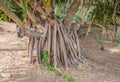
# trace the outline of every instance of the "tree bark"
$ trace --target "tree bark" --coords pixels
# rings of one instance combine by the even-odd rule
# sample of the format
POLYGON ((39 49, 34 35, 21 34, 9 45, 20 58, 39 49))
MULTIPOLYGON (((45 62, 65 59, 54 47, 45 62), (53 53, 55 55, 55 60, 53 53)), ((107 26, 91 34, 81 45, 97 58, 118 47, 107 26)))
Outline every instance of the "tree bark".
MULTIPOLYGON (((45 0, 43 0, 41 1, 43 5, 37 5, 36 7, 32 4, 36 4, 38 3, 31 1, 33 0, 29 0, 28 2, 29 4, 27 12, 27 19, 31 21, 29 26, 28 27, 30 28, 25 28, 25 30, 23 34, 22 35, 21 29, 18 29, 18 35, 21 36, 27 36, 31 38, 28 45, 29 48, 28 49, 30 63, 33 63, 33 54, 34 46, 36 49, 36 62, 40 63, 43 58, 42 54, 42 51, 47 51, 50 58, 48 59, 48 63, 50 60, 50 63, 54 65, 55 69, 59 70, 57 68, 57 64, 64 65, 66 69, 71 65, 75 65, 75 66, 79 64, 80 62, 81 56, 80 51, 80 47, 78 38, 76 32, 74 34, 73 30, 72 33, 69 34, 65 27, 65 26, 62 21, 61 21, 55 17, 54 12, 53 4, 52 3, 48 5, 49 4, 46 4, 45 0), (43 21, 39 18, 44 18, 45 22, 46 21, 44 26, 43 28, 44 29, 42 34, 38 28, 37 29, 37 24, 33 25, 39 20, 39 21, 43 21), (44 9, 40 11, 39 9, 44 9), (34 11, 32 14, 31 11, 34 11), (34 45, 35 43, 35 47, 34 45)), ((73 17, 80 3, 80 0, 75 0, 71 6, 71 8, 68 13, 65 21, 66 25, 70 25, 68 27, 71 25, 73 17)), ((7 13, 7 15, 12 17, 15 16, 14 14, 9 14, 9 12, 11 13, 11 11, 8 12, 6 10, 8 9, 4 9, 3 5, 0 2, 0 8, 2 5, 2 8, 3 12, 7 13)), ((20 24, 17 25, 19 25, 23 22, 18 19, 20 18, 16 19, 17 18, 16 16, 13 20, 17 21, 15 22, 20 24)), ((21 0, 15 0, 20 7, 22 8, 20 1, 21 0)), ((41 25, 41 23, 39 22, 38 24, 41 25)), ((54 2, 55 4, 55 0, 53 0, 54 2)))
POLYGON ((74 16, 80 4, 80 0, 74 0, 68 12, 64 22, 66 27, 67 27, 68 30, 70 30, 70 27, 74 16))

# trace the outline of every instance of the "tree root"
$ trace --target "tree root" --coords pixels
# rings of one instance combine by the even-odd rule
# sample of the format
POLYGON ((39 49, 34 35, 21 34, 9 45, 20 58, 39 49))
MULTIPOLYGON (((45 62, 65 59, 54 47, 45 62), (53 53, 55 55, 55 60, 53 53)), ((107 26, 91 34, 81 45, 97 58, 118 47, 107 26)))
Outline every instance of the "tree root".
POLYGON ((42 58, 41 53, 42 51, 47 50, 50 58, 49 58, 48 62, 52 63, 54 66, 54 68, 57 68, 58 65, 64 65, 66 69, 70 66, 73 65, 77 66, 80 62, 82 60, 81 58, 81 54, 79 41, 76 31, 73 30, 71 33, 67 33, 66 29, 64 29, 64 27, 60 21, 57 21, 54 25, 52 24, 53 25, 49 24, 51 25, 46 25, 45 31, 43 35, 43 36, 38 38, 34 37, 28 40, 30 40, 30 47, 28 51, 29 51, 30 62, 32 62, 32 53, 34 48, 33 47, 35 43, 36 56, 36 61, 39 63, 41 63, 42 58))
MULTIPOLYGON (((53 64, 56 69, 59 64, 60 64, 65 66, 66 70, 69 66, 74 65, 78 65, 81 60, 81 55, 80 46, 78 38, 76 31, 72 30, 71 32, 68 32, 67 28, 60 20, 55 17, 54 12, 54 10, 51 4, 48 8, 44 2, 44 0, 40 3, 43 5, 37 5, 35 1, 34 3, 32 0, 29 0, 28 3, 27 15, 27 19, 31 21, 30 23, 32 24, 29 26, 34 28, 26 28, 26 26, 19 17, 15 16, 17 15, 15 14, 0 1, 0 6, 3 11, 4 12, 12 19, 16 22, 19 27, 17 34, 18 34, 18 37, 23 38, 21 37, 25 36, 29 37, 28 50, 27 49, 30 63, 33 63, 33 51, 35 47, 36 53, 36 59, 37 63, 41 63, 42 59, 43 59, 41 54, 44 50, 48 51, 49 57, 50 57, 48 61, 52 64, 53 64), (40 18, 43 18, 45 22, 43 25, 39 23, 43 20, 40 20, 40 18), (36 8, 32 5, 35 4, 36 4, 36 8)), ((75 6, 75 11, 73 12, 73 10, 70 10, 65 21, 66 22, 66 26, 70 27, 72 20, 73 17, 76 10, 76 9, 79 5, 79 0, 73 2, 74 4, 70 7, 73 9, 74 9, 75 6), (69 19, 69 15, 70 17, 70 21, 69 19), (72 12, 73 13, 73 14, 70 13, 72 12)), ((14 0, 18 5, 19 7, 23 8, 21 0, 14 0)))

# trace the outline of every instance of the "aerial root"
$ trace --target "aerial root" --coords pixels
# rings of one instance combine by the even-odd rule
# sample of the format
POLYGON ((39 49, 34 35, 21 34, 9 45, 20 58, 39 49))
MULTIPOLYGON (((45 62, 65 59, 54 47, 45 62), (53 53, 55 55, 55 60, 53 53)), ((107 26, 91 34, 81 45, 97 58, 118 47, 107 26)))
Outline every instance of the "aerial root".
POLYGON ((43 35, 43 37, 37 38, 33 38, 35 37, 30 38, 29 41, 31 43, 27 44, 29 45, 29 48, 28 49, 30 62, 32 62, 32 58, 33 50, 34 48, 32 47, 35 47, 36 53, 37 54, 36 57, 36 61, 39 63, 41 63, 42 59, 42 54, 41 56, 42 51, 46 50, 47 52, 48 50, 48 54, 50 58, 49 57, 48 62, 52 64, 53 66, 54 64, 54 68, 57 68, 58 65, 64 65, 66 69, 70 66, 72 65, 76 66, 80 63, 81 59, 81 54, 79 41, 76 31, 73 30, 72 32, 68 33, 64 26, 61 22, 58 21, 53 25, 54 24, 50 25, 46 25, 48 26, 44 29, 46 29, 43 35))

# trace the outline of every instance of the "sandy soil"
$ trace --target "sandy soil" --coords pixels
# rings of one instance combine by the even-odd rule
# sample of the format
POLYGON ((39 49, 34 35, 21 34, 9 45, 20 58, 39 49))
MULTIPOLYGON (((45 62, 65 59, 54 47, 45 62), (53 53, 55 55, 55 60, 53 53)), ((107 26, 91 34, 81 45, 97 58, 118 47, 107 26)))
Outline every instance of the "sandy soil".
MULTIPOLYGON (((55 75, 55 74, 47 69, 42 65, 36 65, 38 64, 30 65, 28 62, 27 54, 26 50, 27 46, 27 42, 28 38, 26 37, 25 37, 21 39, 17 38, 15 29, 16 25, 13 23, 0 22, 0 82, 68 82, 68 80, 65 80, 63 77, 55 75)), ((107 41, 104 43, 105 47, 105 51, 101 51, 97 41, 95 39, 91 38, 90 39, 86 38, 88 39, 80 39, 80 42, 83 48, 84 53, 86 58, 87 58, 83 64, 80 64, 78 68, 73 68, 71 67, 67 70, 63 69, 65 68, 60 68, 62 72, 68 75, 68 76, 72 76, 73 80, 73 82, 120 82, 120 49, 116 47, 115 46, 115 45, 107 41)))

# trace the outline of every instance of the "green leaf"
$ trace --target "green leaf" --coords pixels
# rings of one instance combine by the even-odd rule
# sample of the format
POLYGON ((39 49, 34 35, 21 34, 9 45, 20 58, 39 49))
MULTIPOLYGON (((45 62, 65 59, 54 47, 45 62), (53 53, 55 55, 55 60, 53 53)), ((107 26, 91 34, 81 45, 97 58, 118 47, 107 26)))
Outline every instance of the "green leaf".
POLYGON ((104 16, 103 23, 104 27, 106 25, 107 17, 109 17, 105 14, 104 16))
POLYGON ((73 82, 73 78, 71 76, 69 77, 68 78, 68 82, 73 82))
POLYGON ((47 6, 51 6, 51 0, 47 0, 47 6))
POLYGON ((27 14, 28 4, 28 0, 22 0, 23 9, 24 13, 24 22, 26 22, 27 14))
POLYGON ((67 79, 67 75, 65 74, 63 75, 64 79, 67 79))
POLYGON ((42 55, 48 54, 47 53, 47 51, 42 51, 42 55))

